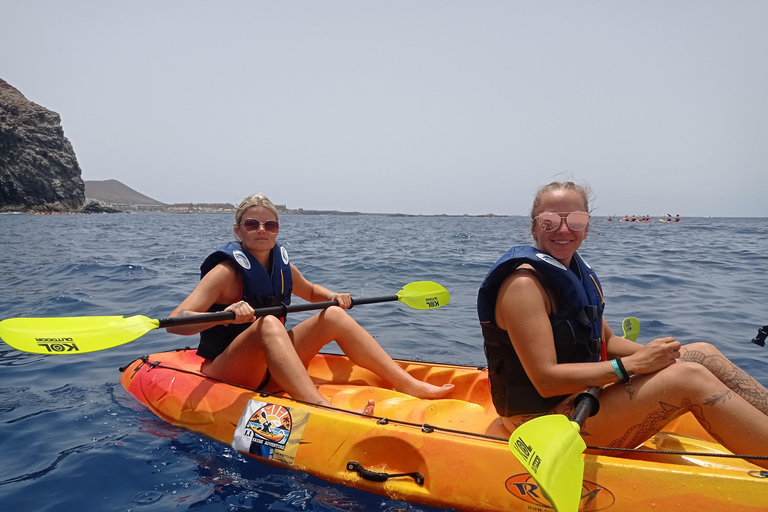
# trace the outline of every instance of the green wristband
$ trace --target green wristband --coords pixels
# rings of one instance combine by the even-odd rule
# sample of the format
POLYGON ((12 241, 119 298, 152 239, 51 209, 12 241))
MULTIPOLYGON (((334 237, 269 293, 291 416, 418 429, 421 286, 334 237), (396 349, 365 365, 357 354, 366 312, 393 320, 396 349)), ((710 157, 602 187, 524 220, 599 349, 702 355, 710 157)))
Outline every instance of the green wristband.
POLYGON ((629 378, 625 378, 625 375, 620 368, 620 367, 616 359, 615 359, 610 360, 610 361, 612 365, 619 382, 624 383, 628 382, 629 378))

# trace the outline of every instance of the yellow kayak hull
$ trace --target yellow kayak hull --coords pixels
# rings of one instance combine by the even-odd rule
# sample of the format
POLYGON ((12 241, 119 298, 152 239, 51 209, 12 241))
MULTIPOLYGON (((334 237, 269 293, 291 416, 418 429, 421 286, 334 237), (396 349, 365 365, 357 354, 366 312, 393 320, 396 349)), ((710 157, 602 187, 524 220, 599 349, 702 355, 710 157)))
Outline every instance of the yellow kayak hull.
MULTIPOLYGON (((208 379, 199 373, 202 360, 191 350, 154 354, 134 362, 125 369, 120 379, 125 388, 160 418, 228 444, 263 463, 309 473, 326 480, 397 499, 439 507, 471 511, 513 510, 528 511, 552 509, 531 478, 507 448, 509 435, 499 422, 490 399, 487 371, 473 367, 398 361, 407 371, 419 379, 435 384, 454 383, 456 388, 447 399, 421 400, 389 389, 381 379, 342 356, 318 354, 308 369, 321 393, 338 408, 362 409, 372 397, 376 402, 374 417, 298 402, 286 396, 267 394, 208 379)), ((612 510, 618 512, 657 510, 714 510, 765 511, 768 506, 768 473, 743 459, 702 457, 698 453, 730 453, 712 440, 691 416, 686 414, 640 447, 648 452, 631 452, 619 457, 586 453, 581 510, 612 510)))

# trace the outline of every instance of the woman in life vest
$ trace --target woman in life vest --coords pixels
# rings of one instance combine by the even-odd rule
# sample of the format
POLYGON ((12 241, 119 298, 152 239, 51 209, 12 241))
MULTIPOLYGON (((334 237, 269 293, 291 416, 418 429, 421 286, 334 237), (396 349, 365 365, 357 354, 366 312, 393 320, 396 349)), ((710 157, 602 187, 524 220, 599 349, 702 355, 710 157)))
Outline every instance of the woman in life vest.
MULTIPOLYGON (((534 247, 515 247, 496 263, 484 281, 477 300, 495 406, 509 432, 526 421, 542 414, 571 414, 573 397, 591 386, 602 386, 599 413, 586 421, 582 431, 591 445, 634 448, 688 410, 712 436, 734 453, 762 455, 768 447, 768 390, 707 343, 683 344, 671 337, 658 338, 642 346, 614 334, 603 317, 602 291, 595 274, 577 252, 588 233, 589 207, 587 189, 571 182, 554 182, 538 190, 531 211, 534 247)), ((768 467, 768 461, 754 460, 761 467, 768 467)))
MULTIPOLYGON (((226 310, 236 313, 235 319, 227 322, 200 324, 167 328, 169 332, 184 335, 202 334, 197 353, 206 359, 201 370, 206 375, 256 389, 269 391, 284 390, 297 399, 327 406, 331 405, 317 390, 306 370, 307 365, 323 346, 334 340, 353 362, 374 372, 399 391, 421 398, 440 398, 449 393, 454 385, 435 386, 415 379, 392 360, 367 331, 344 311, 352 305, 350 295, 346 293, 334 293, 322 286, 308 281, 289 260, 287 250, 276 243, 279 227, 277 210, 271 201, 262 194, 248 196, 239 206, 235 216, 234 231, 238 241, 224 245, 207 258, 201 267, 201 280, 187 298, 172 312, 171 317, 226 310), (338 301, 339 305, 330 307, 287 330, 283 319, 272 316, 254 317, 254 308, 290 303, 291 293, 309 302, 338 301)), ((372 415, 374 405, 372 399, 363 411, 372 415)))

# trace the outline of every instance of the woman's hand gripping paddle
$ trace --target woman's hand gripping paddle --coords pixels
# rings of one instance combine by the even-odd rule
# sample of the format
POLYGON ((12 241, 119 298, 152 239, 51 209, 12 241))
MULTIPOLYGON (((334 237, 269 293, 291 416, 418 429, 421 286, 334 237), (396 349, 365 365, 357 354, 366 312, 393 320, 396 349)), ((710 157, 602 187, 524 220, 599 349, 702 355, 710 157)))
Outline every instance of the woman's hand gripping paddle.
MULTIPOLYGON (((594 386, 577 396, 575 411, 570 419, 563 415, 547 415, 536 418, 525 423, 514 431, 509 441, 510 450, 536 481, 543 495, 552 505, 557 512, 578 512, 581 496, 584 468, 584 462, 581 457, 587 446, 580 434, 581 426, 586 418, 598 412, 600 387, 594 386)), ((622 323, 625 338, 636 342, 639 331, 639 320, 631 317, 625 319, 622 323)))
MULTIPOLYGON (((0 321, 0 338, 13 348, 26 352, 42 354, 76 354, 108 349, 134 340, 154 329, 182 325, 206 323, 234 319, 235 314, 229 311, 160 319, 152 319, 139 315, 129 317, 119 316, 64 317, 56 318, 14 318, 0 321)), ((352 304, 356 305, 395 301, 401 302, 414 309, 422 310, 438 308, 449 303, 450 296, 447 290, 439 284, 427 280, 407 284, 396 295, 357 299, 353 299, 352 304)), ((338 304, 337 300, 325 302, 263 308, 255 310, 255 316, 277 315, 281 316, 293 312, 325 309, 338 304)))

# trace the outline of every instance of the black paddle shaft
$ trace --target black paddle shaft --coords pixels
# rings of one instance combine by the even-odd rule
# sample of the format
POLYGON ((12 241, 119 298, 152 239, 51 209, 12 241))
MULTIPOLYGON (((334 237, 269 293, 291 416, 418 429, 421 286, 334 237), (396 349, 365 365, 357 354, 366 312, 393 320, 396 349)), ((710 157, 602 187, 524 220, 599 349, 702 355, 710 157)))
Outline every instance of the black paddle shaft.
POLYGON ((576 397, 575 402, 576 403, 575 410, 570 420, 582 426, 587 417, 594 416, 599 410, 599 402, 598 398, 601 388, 597 386, 593 386, 586 391, 581 393, 576 397))
MULTIPOLYGON (((235 313, 231 311, 224 311, 220 312, 158 319, 160 329, 174 326, 194 324, 210 322, 219 322, 223 320, 230 320, 235 318, 235 313)), ((338 305, 338 301, 328 301, 317 303, 307 303, 292 305, 282 305, 255 309, 255 316, 265 316, 269 315, 282 316, 292 312, 298 312, 325 309, 329 307, 338 305)), ((400 299, 397 295, 384 296, 356 299, 352 299, 352 306, 357 305, 396 301, 400 299)))

